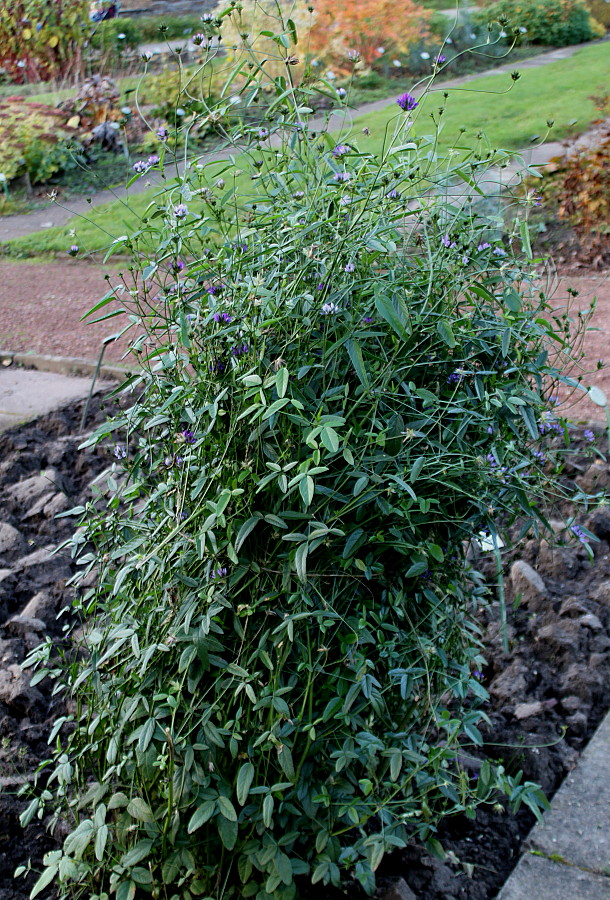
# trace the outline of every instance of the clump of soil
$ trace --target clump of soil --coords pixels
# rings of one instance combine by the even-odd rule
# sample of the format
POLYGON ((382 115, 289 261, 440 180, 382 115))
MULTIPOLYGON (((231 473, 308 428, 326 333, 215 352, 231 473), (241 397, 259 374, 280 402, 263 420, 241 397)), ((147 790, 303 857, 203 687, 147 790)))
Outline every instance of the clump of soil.
MULTIPOLYGON (((67 554, 50 552, 74 530, 74 518, 55 518, 56 514, 82 504, 90 497, 91 481, 113 462, 111 446, 78 450, 81 403, 0 436, 0 775, 0 897, 27 900, 35 877, 13 881, 14 868, 29 861, 39 870, 43 854, 56 844, 37 819, 22 832, 18 817, 30 800, 19 792, 38 765, 50 755, 47 740, 53 721, 62 714, 61 699, 53 698, 45 681, 31 687, 29 673, 20 671, 19 664, 47 635, 61 641, 74 590, 66 584, 75 568, 67 554)), ((491 698, 485 707, 492 723, 484 731, 486 747, 473 749, 473 756, 501 761, 511 775, 522 769, 525 779, 538 782, 550 797, 578 760, 579 755, 610 703, 610 513, 603 506, 581 520, 599 539, 592 564, 583 545, 572 539, 562 541, 562 523, 556 522, 558 545, 532 539, 521 547, 518 558, 506 560, 509 652, 503 652, 498 603, 483 610, 480 619, 488 664, 481 676, 491 698)), ((526 809, 514 814, 495 808, 481 810, 475 822, 457 817, 444 823, 439 836, 448 854, 444 861, 433 858, 416 843, 386 859, 379 873, 379 898, 401 877, 420 900, 492 900, 516 863, 533 818, 526 809)), ((607 487, 610 478, 607 464, 582 456, 566 467, 564 479, 592 494, 607 487)), ((494 565, 483 555, 478 564, 492 578, 494 565)), ((93 417, 101 422, 107 411, 102 404, 93 417)), ((40 895, 45 900, 55 896, 52 889, 40 895)))

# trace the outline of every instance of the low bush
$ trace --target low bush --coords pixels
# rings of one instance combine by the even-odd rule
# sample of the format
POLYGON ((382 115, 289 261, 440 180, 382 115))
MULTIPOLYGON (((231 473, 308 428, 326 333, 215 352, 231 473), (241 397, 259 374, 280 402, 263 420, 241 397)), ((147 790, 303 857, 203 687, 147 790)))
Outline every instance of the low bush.
POLYGON ((90 41, 91 46, 105 54, 119 55, 127 49, 136 49, 142 41, 142 33, 137 20, 126 18, 114 18, 116 19, 105 20, 93 26, 90 41))
POLYGON ((515 29, 518 34, 522 32, 530 43, 557 46, 563 46, 587 41, 596 36, 590 13, 584 0, 499 0, 484 8, 478 15, 484 20, 500 22, 508 29, 515 29))
MULTIPOLYGON (((156 42, 166 40, 178 40, 189 37, 201 30, 201 21, 199 16, 186 15, 184 16, 143 16, 132 20, 137 27, 140 34, 142 42, 156 42)), ((201 8, 203 14, 208 4, 202 3, 201 8)), ((125 21, 123 18, 118 21, 125 21)))
POLYGON ((0 66, 7 71, 15 83, 38 81, 81 73, 82 65, 82 47, 89 31, 88 3, 84 0, 64 0, 60 3, 50 3, 45 0, 15 0, 0 6, 0 66))
POLYGON ((610 3, 605 0, 587 0, 587 6, 593 18, 603 26, 605 30, 610 29, 610 3))
MULTIPOLYGON (((61 849, 48 854, 34 895, 54 880, 62 897, 190 899, 199 896, 291 900, 314 884, 345 886, 354 878, 370 893, 383 856, 417 835, 438 853, 437 826, 449 814, 473 816, 480 803, 528 804, 537 814, 545 802, 536 786, 485 761, 473 779, 463 758, 481 745, 481 651, 475 616, 487 590, 466 559, 465 546, 485 531, 490 544, 518 519, 522 536, 546 526, 537 500, 563 491, 559 477, 567 432, 552 400, 558 382, 579 387, 568 371, 585 318, 553 317, 528 249, 527 201, 507 230, 474 203, 478 180, 495 160, 475 149, 462 160, 439 154, 437 135, 414 139, 411 119, 428 111, 428 101, 402 94, 379 156, 359 151, 355 133, 337 140, 308 128, 309 98, 320 90, 345 114, 344 102, 327 81, 290 84, 291 57, 300 53, 293 24, 266 18, 285 72, 274 79, 248 43, 213 113, 226 120, 233 158, 190 166, 158 193, 135 232, 114 242, 114 251, 131 254, 131 276, 96 304, 95 317, 125 313, 139 372, 125 387, 123 411, 85 441, 115 454, 86 508, 71 511, 82 523, 69 545, 85 579, 77 606, 87 620, 78 654, 56 661, 50 643, 31 655, 71 698, 71 711, 55 723, 49 740, 57 749, 44 792, 28 808, 22 821, 51 812, 68 832, 61 849), (254 127, 240 114, 257 99, 265 115, 254 127), (446 193, 447 180, 465 184, 465 197, 446 193), (230 99, 239 74, 244 79, 237 104, 230 99)), ((166 163, 154 157, 140 167, 141 175, 166 163)), ((586 544, 589 535, 575 525, 574 537, 586 544)))
POLYGON ((73 150, 75 130, 66 126, 64 116, 55 108, 36 103, 27 103, 20 97, 0 98, 0 139, 2 146, 2 155, 0 161, 0 170, 7 182, 26 174, 32 184, 46 182, 54 175, 75 164, 73 150))

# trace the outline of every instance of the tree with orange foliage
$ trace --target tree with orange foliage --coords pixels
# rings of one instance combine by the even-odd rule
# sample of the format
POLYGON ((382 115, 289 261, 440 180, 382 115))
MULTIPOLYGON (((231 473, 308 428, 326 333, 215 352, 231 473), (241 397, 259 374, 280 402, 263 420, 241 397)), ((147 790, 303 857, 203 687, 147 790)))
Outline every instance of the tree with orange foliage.
POLYGON ((332 59, 338 63, 345 59, 348 51, 356 51, 366 66, 370 66, 380 58, 380 49, 397 53, 406 52, 410 46, 427 35, 426 21, 431 13, 411 0, 340 0, 314 0, 314 24, 311 32, 309 48, 311 52, 332 59))

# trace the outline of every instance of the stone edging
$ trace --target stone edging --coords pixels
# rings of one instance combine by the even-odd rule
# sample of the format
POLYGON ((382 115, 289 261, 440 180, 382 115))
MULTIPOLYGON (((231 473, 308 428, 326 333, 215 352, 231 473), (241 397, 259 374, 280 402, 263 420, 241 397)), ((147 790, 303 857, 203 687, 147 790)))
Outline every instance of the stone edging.
MULTIPOLYGON (((5 367, 14 364, 31 369, 70 376, 93 377, 98 363, 86 359, 69 357, 44 355, 27 352, 13 352, 9 350, 0 350, 0 365, 5 367)), ((98 374, 99 378, 122 381, 133 371, 128 367, 101 364, 98 374)))

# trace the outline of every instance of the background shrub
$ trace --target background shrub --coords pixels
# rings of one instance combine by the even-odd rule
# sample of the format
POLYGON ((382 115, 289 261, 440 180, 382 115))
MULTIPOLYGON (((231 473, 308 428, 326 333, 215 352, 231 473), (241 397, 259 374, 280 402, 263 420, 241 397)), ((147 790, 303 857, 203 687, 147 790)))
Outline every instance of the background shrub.
POLYGON ((606 0, 587 0, 587 5, 594 19, 603 25, 605 29, 610 29, 610 3, 606 2, 606 0))
POLYGON ((28 103, 19 97, 10 97, 5 99, 0 99, 0 139, 2 146, 2 154, 0 160, 0 170, 8 182, 19 176, 27 174, 32 184, 45 182, 52 176, 74 164, 73 149, 75 129, 67 127, 65 123, 65 116, 55 108, 36 103, 28 103))
POLYGON ((493 21, 508 20, 509 27, 518 29, 525 28, 527 40, 534 43, 556 46, 563 46, 591 40, 595 35, 590 13, 586 4, 581 0, 501 0, 485 7, 480 16, 493 21))
POLYGON ((82 515, 82 527, 69 544, 86 577, 97 571, 96 587, 85 592, 79 605, 88 622, 78 657, 55 661, 50 644, 32 655, 70 691, 76 712, 55 725, 49 742, 58 744, 47 789, 23 817, 43 816, 46 801, 70 828, 62 849, 49 854, 36 890, 55 880, 62 896, 115 891, 118 900, 146 893, 162 897, 216 896, 290 900, 313 883, 344 885, 354 878, 370 893, 383 855, 417 835, 438 852, 436 828, 445 815, 466 813, 504 793, 512 808, 544 804, 538 788, 484 762, 476 782, 463 767, 459 751, 481 745, 480 647, 474 615, 486 589, 465 559, 464 544, 486 529, 492 536, 520 519, 523 535, 546 525, 536 501, 548 490, 562 494, 557 477, 568 427, 557 419, 552 397, 558 382, 579 385, 568 373, 575 334, 587 318, 552 317, 529 253, 527 218, 530 196, 507 232, 472 202, 477 180, 495 159, 477 147, 460 158, 439 155, 436 135, 414 139, 410 120, 428 108, 405 95, 379 156, 359 152, 356 134, 337 141, 307 129, 308 99, 317 89, 333 97, 329 82, 288 83, 295 28, 280 18, 273 43, 286 73, 273 78, 247 38, 223 98, 245 72, 239 105, 222 98, 213 111, 227 123, 227 138, 242 154, 220 162, 191 165, 158 193, 135 233, 114 243, 115 252, 131 253, 133 277, 96 304, 97 315, 119 299, 142 371, 126 387, 124 413, 99 428, 86 443, 106 445, 115 458, 82 515), (264 106, 254 126, 239 111, 256 105, 264 106), (444 190, 455 181, 468 186, 465 195, 444 190))
POLYGON ((88 3, 84 0, 63 0, 57 3, 44 0, 16 0, 0 5, 0 66, 6 70, 15 82, 43 80, 80 73, 82 68, 82 47, 89 30, 88 3))

